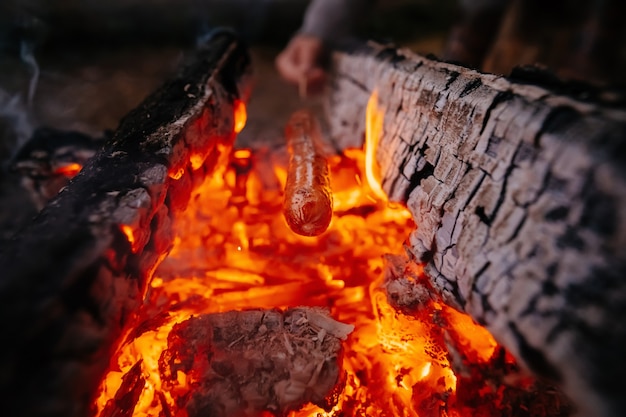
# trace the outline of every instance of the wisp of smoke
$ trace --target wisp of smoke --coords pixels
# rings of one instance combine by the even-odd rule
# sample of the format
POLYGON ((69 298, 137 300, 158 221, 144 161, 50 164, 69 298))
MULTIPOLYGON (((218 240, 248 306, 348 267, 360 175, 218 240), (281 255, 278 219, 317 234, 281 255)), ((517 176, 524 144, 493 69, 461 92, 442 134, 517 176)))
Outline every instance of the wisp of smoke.
MULTIPOLYGON (((33 122, 32 117, 27 105, 24 101, 21 94, 11 94, 0 87, 0 124, 4 131, 0 132, 0 136, 2 136, 2 146, 7 148, 8 152, 8 156, 13 157, 15 152, 21 148, 32 135, 35 127, 33 122)), ((7 161, 2 161, 3 167, 7 161)))

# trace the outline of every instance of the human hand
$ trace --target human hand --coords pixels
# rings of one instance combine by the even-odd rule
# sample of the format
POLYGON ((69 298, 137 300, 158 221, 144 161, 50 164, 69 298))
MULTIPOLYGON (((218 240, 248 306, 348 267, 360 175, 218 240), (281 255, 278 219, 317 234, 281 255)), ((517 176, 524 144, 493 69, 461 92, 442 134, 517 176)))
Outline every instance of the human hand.
POLYGON ((299 86, 300 94, 305 95, 312 93, 317 93, 322 90, 326 77, 326 73, 323 65, 327 52, 324 44, 321 39, 308 35, 299 34, 294 37, 287 46, 277 57, 275 63, 278 71, 285 80, 299 86))

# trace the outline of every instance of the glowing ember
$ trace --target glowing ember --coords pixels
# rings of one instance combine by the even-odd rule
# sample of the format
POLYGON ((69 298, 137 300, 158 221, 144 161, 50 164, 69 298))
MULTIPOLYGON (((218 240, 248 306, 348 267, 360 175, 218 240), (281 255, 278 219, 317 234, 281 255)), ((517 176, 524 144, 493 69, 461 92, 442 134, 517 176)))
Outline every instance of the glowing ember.
POLYGON ((238 149, 233 151, 233 158, 235 159, 239 159, 246 160, 251 158, 252 154, 251 150, 249 149, 238 149))
MULTIPOLYGON (((168 173, 169 177, 175 180, 177 180, 181 178, 185 171, 182 167, 172 172, 170 172, 168 173)), ((194 160, 192 158, 191 162, 193 166, 194 163, 194 160)))
POLYGON ((122 232, 126 237, 131 247, 131 252, 136 253, 138 249, 137 246, 137 240, 135 236, 135 233, 132 227, 128 225, 120 225, 120 229, 122 232))
MULTIPOLYGON (((191 166, 194 171, 200 168, 203 164, 205 159, 203 155, 197 154, 192 154, 190 157, 190 162, 191 166)), ((181 175, 182 177, 182 172, 181 175)))
POLYGON ((69 164, 58 167, 54 172, 54 174, 58 175, 62 175, 66 177, 71 178, 75 176, 81 171, 82 167, 83 166, 77 163, 69 163, 69 164))

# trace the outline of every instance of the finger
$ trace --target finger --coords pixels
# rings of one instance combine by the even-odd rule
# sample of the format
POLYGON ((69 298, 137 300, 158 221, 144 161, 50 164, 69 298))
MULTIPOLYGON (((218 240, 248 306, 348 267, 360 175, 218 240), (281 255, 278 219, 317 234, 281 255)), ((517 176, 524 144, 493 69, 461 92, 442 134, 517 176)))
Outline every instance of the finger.
POLYGON ((306 91, 308 95, 315 94, 322 92, 326 83, 326 72, 321 68, 318 67, 311 69, 307 75, 306 87, 306 91))
POLYGON ((305 71, 299 61, 298 54, 293 51, 287 50, 279 55, 276 60, 276 65, 278 70, 285 80, 292 83, 297 83, 305 76, 305 71))

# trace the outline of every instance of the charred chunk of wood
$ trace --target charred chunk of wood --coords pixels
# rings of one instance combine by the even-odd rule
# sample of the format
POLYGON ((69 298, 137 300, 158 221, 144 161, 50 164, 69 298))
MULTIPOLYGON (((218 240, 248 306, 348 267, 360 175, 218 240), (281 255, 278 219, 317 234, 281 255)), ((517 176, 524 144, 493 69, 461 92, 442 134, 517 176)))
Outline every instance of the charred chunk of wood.
POLYGON ((303 307, 290 309, 284 312, 255 310, 203 315, 176 325, 168 337, 168 348, 161 356, 159 365, 162 379, 173 395, 177 406, 185 410, 190 417, 212 416, 251 417, 260 415, 265 409, 281 417, 311 401, 328 411, 336 402, 338 393, 341 389, 341 343, 354 327, 334 321, 324 310, 303 307), (179 382, 180 373, 185 374, 184 383, 179 382))

